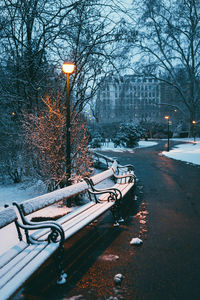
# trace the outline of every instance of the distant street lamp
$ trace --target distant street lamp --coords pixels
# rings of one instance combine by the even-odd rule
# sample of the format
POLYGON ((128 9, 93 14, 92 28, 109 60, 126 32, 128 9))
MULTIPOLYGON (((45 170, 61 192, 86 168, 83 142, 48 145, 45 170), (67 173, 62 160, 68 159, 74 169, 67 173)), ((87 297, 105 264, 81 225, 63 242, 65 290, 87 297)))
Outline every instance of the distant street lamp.
POLYGON ((194 141, 195 143, 196 133, 196 121, 194 120, 192 121, 193 129, 193 135, 194 141))
POLYGON ((168 140, 167 147, 167 151, 169 151, 169 130, 170 120, 170 116, 165 116, 165 119, 168 120, 168 140))
POLYGON ((73 73, 75 69, 75 65, 73 63, 69 62, 64 62, 62 68, 63 71, 66 75, 67 80, 66 81, 66 170, 68 181, 68 185, 69 183, 69 179, 71 176, 71 152, 70 139, 71 141, 70 130, 71 123, 70 116, 71 112, 70 107, 69 85, 69 75, 73 73))

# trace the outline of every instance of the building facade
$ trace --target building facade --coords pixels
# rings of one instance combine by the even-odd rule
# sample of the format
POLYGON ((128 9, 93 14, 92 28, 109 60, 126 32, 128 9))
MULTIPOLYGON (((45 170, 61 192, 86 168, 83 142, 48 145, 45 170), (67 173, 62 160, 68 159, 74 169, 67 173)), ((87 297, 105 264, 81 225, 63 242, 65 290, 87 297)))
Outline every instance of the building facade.
POLYGON ((126 75, 122 77, 114 77, 107 78, 102 85, 102 89, 98 91, 97 99, 96 104, 96 113, 97 119, 99 124, 112 123, 117 123, 125 121, 129 122, 154 121, 158 121, 162 118, 161 99, 161 86, 160 81, 154 78, 147 76, 126 75))

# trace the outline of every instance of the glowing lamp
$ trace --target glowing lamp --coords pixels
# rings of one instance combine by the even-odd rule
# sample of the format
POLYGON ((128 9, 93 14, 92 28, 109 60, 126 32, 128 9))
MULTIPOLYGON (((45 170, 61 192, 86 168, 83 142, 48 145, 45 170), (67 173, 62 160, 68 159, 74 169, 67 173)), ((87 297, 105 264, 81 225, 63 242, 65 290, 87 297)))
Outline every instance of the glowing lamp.
POLYGON ((63 72, 66 74, 72 74, 73 73, 75 69, 75 65, 73 63, 69 62, 64 62, 63 66, 62 67, 63 72))

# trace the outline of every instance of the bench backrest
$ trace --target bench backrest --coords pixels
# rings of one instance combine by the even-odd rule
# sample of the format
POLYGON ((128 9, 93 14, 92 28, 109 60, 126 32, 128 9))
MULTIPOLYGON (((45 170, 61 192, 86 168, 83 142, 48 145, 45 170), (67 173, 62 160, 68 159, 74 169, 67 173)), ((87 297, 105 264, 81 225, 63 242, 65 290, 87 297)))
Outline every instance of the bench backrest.
POLYGON ((0 209, 0 228, 2 228, 8 225, 17 220, 17 217, 15 209, 12 207, 6 207, 8 208, 4 208, 0 209))
MULTIPOLYGON (((20 203, 20 208, 21 208, 24 215, 26 216, 43 208, 47 207, 64 199, 67 199, 73 196, 75 196, 87 190, 88 186, 86 182, 84 181, 61 189, 30 199, 27 200, 20 203)), ((91 177, 95 185, 112 176, 113 176, 113 172, 117 167, 117 162, 115 161, 112 166, 112 167, 105 171, 91 177)))

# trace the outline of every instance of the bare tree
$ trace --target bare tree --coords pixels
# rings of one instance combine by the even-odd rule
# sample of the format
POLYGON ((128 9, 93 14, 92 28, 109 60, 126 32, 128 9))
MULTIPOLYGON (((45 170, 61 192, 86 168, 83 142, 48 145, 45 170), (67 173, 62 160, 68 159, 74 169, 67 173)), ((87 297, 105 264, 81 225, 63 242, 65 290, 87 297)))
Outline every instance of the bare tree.
POLYGON ((60 61, 66 60, 66 56, 75 63, 76 68, 71 85, 73 89, 74 105, 74 111, 80 112, 90 100, 94 100, 97 91, 102 83, 102 79, 110 75, 113 71, 118 73, 119 61, 125 56, 124 46, 122 46, 125 37, 123 29, 123 20, 120 18, 113 18, 113 14, 116 14, 116 10, 123 10, 117 4, 118 1, 104 1, 83 1, 79 3, 70 15, 69 22, 63 25, 57 45, 57 50, 60 56, 60 61))
POLYGON ((136 12, 134 22, 137 22, 137 29, 139 33, 137 43, 133 45, 140 51, 140 60, 139 65, 144 67, 147 73, 160 79, 175 89, 180 100, 178 103, 173 103, 184 113, 185 113, 190 124, 199 117, 198 113, 200 105, 200 21, 199 17, 200 13, 200 4, 198 0, 179 0, 175 1, 155 0, 148 1, 145 0, 141 1, 135 1, 136 6, 134 7, 136 12))
POLYGON ((23 146, 21 123, 23 123, 23 111, 25 110, 35 115, 40 115, 44 105, 41 99, 53 86, 57 86, 61 92, 65 92, 65 80, 61 72, 61 66, 64 60, 72 60, 76 65, 76 71, 71 78, 70 83, 72 106, 72 114, 79 115, 88 101, 93 101, 97 90, 101 83, 102 78, 117 68, 117 62, 123 58, 124 23, 119 12, 125 13, 125 9, 121 5, 119 0, 31 0, 17 0, 13 1, 7 0, 0 0, 1 17, 0 22, 0 66, 1 70, 0 79, 0 112, 2 112, 2 119, 5 120, 0 128, 0 133, 7 131, 6 140, 13 143, 11 149, 15 149, 15 141, 21 141, 21 146, 23 146), (10 122, 13 112, 16 118, 10 122))
POLYGON ((66 1, 58 0, 52 1, 30 0, 26 1, 22 0, 15 1, 1 0, 1 13, 3 25, 1 29, 1 59, 6 75, 7 84, 4 90, 5 96, 14 98, 18 103, 18 110, 26 108, 30 110, 37 108, 40 97, 46 90, 48 86, 48 78, 53 75, 52 60, 51 53, 54 42, 60 33, 60 26, 76 6, 79 1, 66 1))

